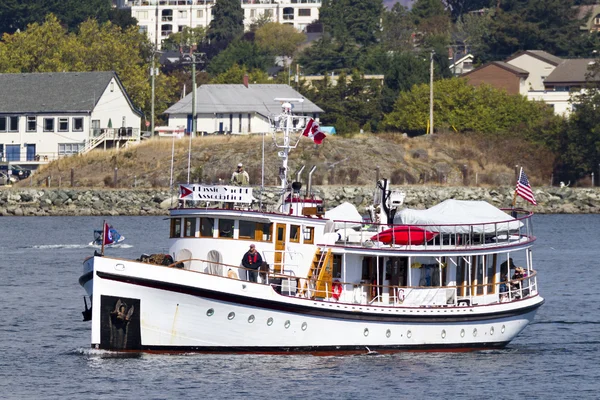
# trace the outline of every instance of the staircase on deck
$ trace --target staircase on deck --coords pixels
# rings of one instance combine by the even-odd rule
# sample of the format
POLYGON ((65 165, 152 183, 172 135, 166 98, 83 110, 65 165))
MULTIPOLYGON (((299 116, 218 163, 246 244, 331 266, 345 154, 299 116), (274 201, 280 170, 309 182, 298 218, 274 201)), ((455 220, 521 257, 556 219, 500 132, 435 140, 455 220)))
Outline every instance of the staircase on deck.
POLYGON ((300 293, 315 298, 327 298, 331 297, 332 293, 333 263, 333 256, 330 248, 324 251, 320 248, 318 248, 314 255, 308 275, 308 287, 305 285, 301 285, 300 293))

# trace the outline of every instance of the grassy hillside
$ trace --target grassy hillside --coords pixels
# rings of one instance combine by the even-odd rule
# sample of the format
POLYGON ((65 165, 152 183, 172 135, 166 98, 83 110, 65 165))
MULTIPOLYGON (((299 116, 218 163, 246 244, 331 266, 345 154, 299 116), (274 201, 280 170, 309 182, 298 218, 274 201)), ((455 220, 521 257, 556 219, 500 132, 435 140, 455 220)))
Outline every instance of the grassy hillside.
MULTIPOLYGON (((303 137, 291 154, 289 166, 290 174, 295 178, 296 172, 302 165, 306 165, 303 176, 304 183, 311 165, 317 165, 312 184, 349 184, 356 185, 371 184, 375 178, 377 165, 380 170, 380 176, 389 178, 394 184, 414 183, 461 185, 514 185, 515 165, 524 165, 533 185, 548 184, 552 173, 553 155, 547 151, 513 140, 469 137, 457 134, 441 134, 409 138, 396 134, 364 134, 351 137, 329 136, 320 147, 303 137)), ((69 185, 72 168, 76 187, 113 187, 114 168, 118 168, 118 187, 169 187, 171 179, 172 139, 152 139, 125 149, 104 151, 99 149, 82 156, 74 156, 61 159, 41 168, 35 175, 32 182, 21 182, 18 186, 44 185, 47 177, 51 177, 51 186, 57 186, 59 181, 65 186, 69 185)), ((253 185, 261 185, 262 136, 209 136, 192 139, 191 182, 217 182, 221 179, 227 181, 238 162, 243 162, 249 174, 253 185)), ((187 183, 189 139, 185 138, 174 142, 173 182, 187 183)), ((272 136, 265 136, 265 185, 277 185, 280 162, 272 136)))

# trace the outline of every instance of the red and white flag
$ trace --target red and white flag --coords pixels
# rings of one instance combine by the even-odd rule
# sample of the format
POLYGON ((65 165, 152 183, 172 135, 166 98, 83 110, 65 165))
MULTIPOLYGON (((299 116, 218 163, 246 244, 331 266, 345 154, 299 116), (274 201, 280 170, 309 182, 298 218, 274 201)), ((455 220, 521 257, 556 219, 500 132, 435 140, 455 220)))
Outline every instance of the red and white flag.
POLYGON ((326 136, 324 132, 320 130, 319 125, 312 117, 308 122, 303 132, 303 136, 309 137, 313 140, 315 144, 321 144, 323 140, 324 140, 326 136))
POLYGON ((537 204, 531 187, 527 176, 522 167, 520 173, 517 183, 516 188, 516 193, 527 201, 534 205, 537 204))
POLYGON ((115 241, 110 227, 108 223, 104 222, 103 233, 103 244, 106 245, 112 244, 115 241))

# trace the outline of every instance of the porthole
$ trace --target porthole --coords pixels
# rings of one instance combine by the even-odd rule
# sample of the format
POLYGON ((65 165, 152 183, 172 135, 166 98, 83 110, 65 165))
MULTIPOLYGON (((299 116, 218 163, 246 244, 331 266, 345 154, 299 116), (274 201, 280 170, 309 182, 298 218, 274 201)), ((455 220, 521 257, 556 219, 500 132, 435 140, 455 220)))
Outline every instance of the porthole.
POLYGON ((494 330, 495 332, 493 325, 490 329, 490 335, 494 335, 494 330))
POLYGON ((248 318, 248 323, 253 323, 255 321, 255 317, 254 315, 250 315, 248 318))
POLYGON ((442 329, 441 334, 442 339, 445 339, 446 337, 446 332, 447 331, 443 330, 442 329))
POLYGON ((463 329, 462 328, 460 334, 461 338, 464 338, 465 334, 465 330, 463 329))
POLYGON ((273 318, 271 317, 269 317, 267 321, 267 325, 270 326, 273 324, 273 318))
POLYGON ((412 333, 409 329, 407 332, 407 338, 411 339, 410 338, 412 337, 412 333))
POLYGON ((363 333, 365 337, 369 335, 369 331, 368 328, 365 328, 363 333))
POLYGON ((235 318, 235 313, 233 312, 231 312, 229 313, 227 318, 230 320, 231 320, 235 318))
POLYGON ((211 308, 207 310, 206 315, 209 316, 209 317, 214 315, 214 309, 211 308))
POLYGON ((289 320, 286 320, 284 324, 284 326, 287 330, 289 328, 291 324, 289 320))
POLYGON ((307 323, 305 322, 303 322, 301 326, 301 328, 304 332, 307 328, 307 323))
POLYGON ((501 333, 504 334, 505 332, 505 325, 502 325, 501 329, 501 333))
POLYGON ((477 328, 474 328, 473 331, 473 336, 476 337, 478 332, 477 333, 477 328))
POLYGON ((386 337, 389 338, 391 337, 391 330, 389 329, 387 329, 386 333, 386 337))

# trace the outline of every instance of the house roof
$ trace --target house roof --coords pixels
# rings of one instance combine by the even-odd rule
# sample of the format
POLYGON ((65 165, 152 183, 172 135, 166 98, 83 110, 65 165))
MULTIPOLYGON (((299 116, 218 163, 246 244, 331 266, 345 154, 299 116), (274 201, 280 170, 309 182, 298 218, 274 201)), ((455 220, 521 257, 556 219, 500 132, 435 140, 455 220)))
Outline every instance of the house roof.
MULTIPOLYGON (((282 84, 251 84, 247 87, 242 84, 205 84, 196 89, 196 113, 225 113, 256 112, 263 115, 279 114, 281 110, 281 103, 274 98, 304 98, 301 94, 288 85, 282 84)), ((183 99, 166 110, 165 114, 192 114, 192 92, 183 99)), ((295 104, 294 112, 303 113, 323 113, 322 109, 306 98, 304 102, 295 104)))
POLYGON ((593 77, 589 76, 590 72, 588 69, 593 62, 598 62, 594 59, 566 59, 552 71, 544 81, 545 84, 552 83, 550 84, 569 83, 576 83, 580 84, 589 81, 600 81, 600 77, 598 73, 593 77))
POLYGON ((451 69, 456 65, 458 65, 468 60, 472 61, 474 58, 474 56, 473 55, 469 53, 470 54, 465 55, 450 65, 449 69, 451 69))
POLYGON ((562 58, 553 55, 549 53, 542 50, 527 50, 521 51, 516 53, 504 61, 508 62, 517 58, 523 55, 529 55, 540 60, 548 63, 555 66, 559 65, 563 60, 562 58))
MULTIPOLYGON (((26 73, 0 74, 0 86, 6 95, 0 96, 0 113, 40 113, 91 112, 111 80, 115 77, 117 82, 125 93, 120 81, 113 71, 105 72, 75 72, 43 73, 26 73)), ((127 98, 134 111, 141 115, 132 104, 129 98, 127 98)))
POLYGON ((529 75, 529 72, 517 67, 502 61, 494 61, 485 64, 460 76, 465 77, 474 73, 482 69, 487 68, 493 65, 499 67, 508 71, 514 74, 514 75, 521 76, 525 77, 529 75))

